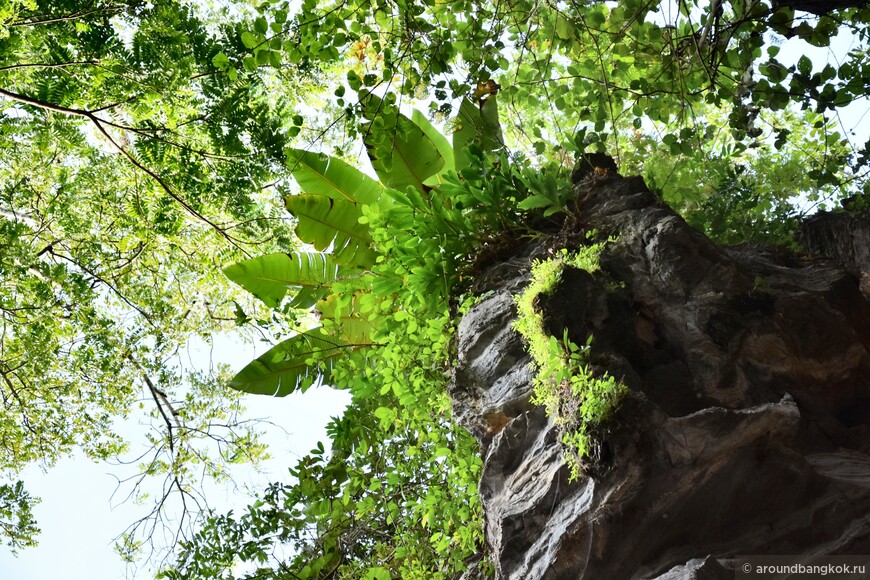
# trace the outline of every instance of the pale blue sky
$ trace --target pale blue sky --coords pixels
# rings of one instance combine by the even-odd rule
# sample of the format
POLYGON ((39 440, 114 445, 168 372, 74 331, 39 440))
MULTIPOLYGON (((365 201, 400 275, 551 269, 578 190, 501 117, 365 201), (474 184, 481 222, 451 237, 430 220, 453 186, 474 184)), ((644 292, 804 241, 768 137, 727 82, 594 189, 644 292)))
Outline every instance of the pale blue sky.
MULTIPOLYGON (((36 465, 29 468, 21 475, 29 492, 43 499, 34 512, 40 527, 39 546, 21 551, 16 559, 4 547, 0 547, 0 580, 118 580, 128 577, 126 566, 113 550, 113 540, 132 523, 150 511, 151 504, 137 505, 122 502, 129 488, 122 487, 113 498, 118 478, 135 473, 132 468, 94 462, 79 455, 61 461, 44 474, 36 465)), ((329 448, 325 428, 330 417, 341 413, 349 398, 348 394, 324 386, 283 398, 248 396, 245 404, 250 418, 267 418, 285 430, 272 428, 266 438, 273 459, 264 464, 260 473, 247 469, 237 469, 235 481, 241 489, 235 491, 228 486, 208 488, 208 500, 212 506, 222 511, 249 504, 249 498, 242 492, 245 486, 260 490, 269 481, 288 480, 287 469, 321 440, 329 448)), ((228 363, 236 371, 267 349, 269 345, 250 346, 225 337, 218 341, 211 361, 228 363)), ((194 365, 204 371, 210 365, 208 349, 201 347, 189 349, 194 365)), ((143 430, 135 424, 120 427, 128 432, 133 450, 145 444, 141 437, 134 439, 143 430)), ((141 569, 137 578, 154 578, 153 570, 141 569)))

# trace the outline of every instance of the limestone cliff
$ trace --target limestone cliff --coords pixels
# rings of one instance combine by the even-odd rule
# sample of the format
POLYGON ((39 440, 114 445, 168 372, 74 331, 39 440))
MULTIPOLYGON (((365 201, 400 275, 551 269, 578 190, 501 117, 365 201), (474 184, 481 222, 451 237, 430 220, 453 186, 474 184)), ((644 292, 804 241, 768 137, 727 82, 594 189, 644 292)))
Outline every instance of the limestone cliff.
MULTIPOLYGON (((480 439, 484 465, 480 488, 485 509, 487 549, 500 579, 524 579, 731 578, 736 554, 870 554, 870 302, 859 285, 860 259, 842 267, 832 259, 761 247, 720 247, 693 229, 649 192, 642 180, 605 172, 578 174, 575 181, 576 209, 558 233, 520 248, 511 260, 492 266, 477 283, 484 298, 461 320, 458 361, 452 392, 457 419, 480 439), (592 363, 622 380, 631 390, 610 424, 597 435, 598 456, 587 477, 569 483, 556 426, 529 401, 532 389, 528 355, 511 325, 516 315, 512 297, 527 284, 531 261, 562 247, 580 243, 591 229, 620 236, 602 252, 600 273, 574 272, 563 276, 558 290, 540 303, 550 331, 560 337, 564 328, 578 342, 593 334, 592 363)), ((836 250, 837 243, 819 243, 813 250, 834 256, 860 254, 860 250, 836 250)), ((812 227, 827 228, 822 217, 804 233, 812 239, 812 227)))

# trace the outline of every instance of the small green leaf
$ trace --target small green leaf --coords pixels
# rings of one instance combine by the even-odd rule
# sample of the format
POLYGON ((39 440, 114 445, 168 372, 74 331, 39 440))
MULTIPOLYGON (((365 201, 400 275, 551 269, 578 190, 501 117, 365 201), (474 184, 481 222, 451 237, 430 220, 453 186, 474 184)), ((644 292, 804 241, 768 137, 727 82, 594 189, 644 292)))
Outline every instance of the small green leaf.
POLYGON ((229 67, 230 62, 226 54, 220 52, 213 57, 212 62, 215 67, 219 69, 223 70, 229 67))
POLYGON ((244 31, 241 36, 241 39, 246 48, 252 49, 261 43, 256 36, 249 31, 244 31))
POLYGON ((812 71, 812 62, 807 56, 803 55, 798 61, 797 66, 798 70, 804 75, 809 75, 812 71))
POLYGON ((546 208, 553 205, 553 201, 541 195, 536 194, 528 197, 518 203, 517 207, 522 210, 526 211, 532 209, 546 208))
POLYGON ((264 17, 260 16, 261 17, 256 18, 254 22, 254 31, 262 35, 266 34, 268 30, 268 23, 264 17))

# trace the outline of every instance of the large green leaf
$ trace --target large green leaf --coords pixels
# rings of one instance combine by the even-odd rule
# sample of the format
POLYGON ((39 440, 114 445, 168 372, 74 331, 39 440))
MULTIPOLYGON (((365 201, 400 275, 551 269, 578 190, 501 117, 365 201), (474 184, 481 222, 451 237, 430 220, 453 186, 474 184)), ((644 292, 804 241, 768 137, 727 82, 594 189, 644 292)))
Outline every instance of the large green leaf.
POLYGON ((380 300, 367 293, 357 293, 349 300, 344 296, 332 294, 317 303, 316 308, 321 313, 321 321, 325 324, 334 324, 340 329, 341 337, 348 342, 357 343, 369 343, 376 328, 377 321, 381 317, 373 312, 372 307, 380 300), (362 303, 368 301, 368 312, 363 312, 362 303))
MULTIPOLYGON (((444 170, 451 170, 455 167, 453 148, 449 140, 437 129, 432 125, 424 114, 418 110, 414 108, 411 118, 412 122, 420 128, 433 143, 444 160, 444 170)), ((432 184, 436 182, 440 182, 439 176, 440 172, 427 180, 427 184, 432 184)))
POLYGON ((337 359, 349 350, 370 346, 366 344, 355 344, 333 337, 319 327, 306 332, 301 333, 278 344, 243 368, 229 383, 232 388, 249 393, 277 396, 285 396, 298 390, 303 392, 315 383, 328 382, 332 370, 337 359))
POLYGON ((480 106, 474 104, 470 99, 466 98, 461 103, 457 120, 456 128, 453 134, 453 149, 455 161, 455 169, 458 174, 470 164, 465 151, 466 147, 473 143, 477 144, 485 152, 497 150, 503 146, 503 137, 498 115, 497 95, 491 94, 484 100, 480 106))
POLYGON ((373 167, 381 180, 386 186, 401 190, 409 186, 425 191, 424 184, 444 167, 445 161, 437 146, 424 130, 398 111, 395 106, 372 94, 362 97, 363 115, 370 121, 366 129, 365 144, 373 167))
POLYGON ((362 214, 359 204, 340 199, 335 199, 322 195, 303 194, 285 197, 286 208, 298 218, 296 233, 301 240, 312 245, 319 251, 323 251, 332 245, 332 253, 336 261, 341 264, 366 268, 374 264, 377 255, 371 247, 372 240, 367 226, 358 222, 362 214))
POLYGON ((289 291, 297 291, 290 305, 301 308, 309 308, 329 293, 332 283, 342 278, 345 274, 331 255, 318 253, 300 253, 290 254, 278 253, 258 257, 242 261, 224 268, 226 276, 253 294, 267 305, 273 308, 277 307, 289 291))
POLYGON ((288 165, 303 193, 324 195, 332 199, 367 204, 376 202, 384 189, 378 182, 341 160, 319 153, 290 148, 287 154, 288 165))

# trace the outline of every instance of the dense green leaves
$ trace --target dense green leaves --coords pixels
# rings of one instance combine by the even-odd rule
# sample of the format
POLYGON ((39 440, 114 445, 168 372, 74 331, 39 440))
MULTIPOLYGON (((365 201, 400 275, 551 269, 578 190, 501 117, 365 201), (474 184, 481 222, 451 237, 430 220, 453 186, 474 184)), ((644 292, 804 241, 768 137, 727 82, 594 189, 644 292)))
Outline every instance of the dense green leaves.
MULTIPOLYGON (((118 459, 128 445, 117 424, 126 417, 147 425, 151 453, 141 457, 143 484, 156 476, 174 484, 155 500, 152 525, 179 499, 192 508, 203 477, 226 478, 231 462, 263 456, 252 423, 238 423, 239 401, 218 368, 203 376, 180 368, 179 353, 194 335, 205 337, 234 328, 234 303, 256 317, 264 311, 223 277, 219 264, 242 259, 254 248, 259 253, 291 248, 289 227, 267 219, 280 208, 279 200, 255 200, 251 195, 273 180, 284 146, 280 115, 264 97, 262 78, 219 74, 214 65, 237 60, 240 50, 233 28, 203 21, 188 4, 172 2, 40 0, 6 3, 0 8, 0 366, 0 469, 6 479, 36 460, 47 466, 76 449, 95 460, 118 459)), ((35 528, 23 506, 32 503, 25 492, 9 485, 18 499, 3 506, 1 534, 10 534, 7 507, 17 513, 18 531, 8 536, 15 546, 27 545, 35 528)), ((128 537, 132 548, 153 533, 147 518, 128 537)), ((193 512, 182 512, 171 534, 189 525, 193 512)), ((134 488, 130 497, 146 500, 141 487, 134 488)))
MULTIPOLYGON (((524 183, 507 158, 467 169, 468 182, 460 181, 452 171, 433 175, 436 186, 422 188, 423 172, 402 191, 387 188, 376 202, 361 205, 360 224, 378 258, 354 275, 331 283, 332 293, 315 305, 322 326, 283 341, 238 373, 230 385, 246 392, 282 396, 320 382, 350 391, 354 399, 343 417, 330 424, 334 456, 328 459, 319 447, 295 467, 296 484, 275 487, 243 518, 228 516, 212 519, 193 543, 186 545, 178 568, 165 571, 168 579, 220 574, 235 560, 218 538, 233 537, 233 552, 254 563, 277 542, 290 542, 298 551, 286 564, 298 577, 313 578, 336 572, 346 578, 385 577, 442 578, 465 569, 465 559, 480 547, 480 515, 476 487, 479 466, 474 439, 449 421, 446 372, 455 321, 449 314, 449 299, 473 259, 471 251, 511 221, 497 196, 524 183)), ((227 274, 277 307, 286 290, 286 258, 268 256, 228 267, 227 274)), ((352 202, 327 196, 335 189, 322 180, 304 187, 312 193, 288 198, 288 208, 296 211, 300 231, 327 232, 321 244, 337 239, 338 222, 315 218, 295 199, 318 198, 335 207, 352 202)), ((417 114, 409 118, 395 113, 401 125, 418 127, 410 134, 430 136, 420 153, 428 158, 433 147, 442 163, 453 154, 447 140, 417 114)), ((383 181, 394 184, 390 171, 406 176, 420 169, 414 162, 379 166, 383 181)), ((255 577, 280 577, 281 571, 258 567, 255 577)), ((398 144, 407 153, 417 151, 412 142, 398 144)), ((320 174, 340 166, 327 159, 320 174)), ((389 132, 392 128, 369 124, 367 130, 389 132)), ((299 268, 293 272, 297 283, 308 273, 299 268)), ((386 137, 371 132, 366 138, 376 142, 386 137)), ((375 150, 368 149, 377 168, 375 150)))
POLYGON ((39 533, 35 520, 32 513, 32 507, 40 500, 33 498, 25 489, 22 481, 18 481, 13 484, 6 484, 0 485, 0 536, 6 538, 6 543, 14 553, 21 548, 35 545, 34 537, 39 533))
MULTIPOLYGON (((449 305, 465 292, 487 256, 510 250, 511 242, 531 234, 525 223, 555 223, 573 200, 567 177, 578 153, 604 150, 618 157, 623 173, 642 172, 656 191, 692 223, 724 241, 760 240, 786 243, 800 192, 814 203, 859 175, 858 154, 823 114, 856 98, 866 55, 857 50, 839 66, 818 66, 810 56, 791 62, 765 40, 772 30, 820 47, 832 38, 831 17, 798 21, 766 4, 721 4, 722 13, 710 14, 711 4, 690 3, 671 13, 635 1, 545 6, 537 2, 377 4, 354 0, 330 3, 304 2, 296 15, 282 3, 263 9, 242 40, 251 52, 245 67, 285 65, 340 71, 340 82, 327 89, 347 133, 324 138, 338 154, 333 158, 292 150, 287 163, 303 193, 285 198, 300 238, 357 272, 330 285, 330 292, 316 306, 324 338, 378 346, 348 352, 323 372, 304 342, 268 359, 276 370, 310 356, 311 375, 291 375, 291 391, 318 376, 354 396, 345 416, 330 424, 334 456, 315 449, 294 468, 295 483, 273 486, 246 515, 216 517, 186 549, 171 577, 190 577, 229 569, 234 553, 257 568, 250 576, 445 578, 464 569, 461 560, 479 547, 479 511, 474 483, 479 464, 468 439, 451 426, 444 388, 454 325, 449 305), (353 150, 358 136, 383 187, 337 160, 353 150), (435 120, 451 119, 444 137, 422 113, 400 114, 413 99, 426 99, 435 120), (283 541, 297 549, 278 569, 259 563, 283 541), (508 147, 521 149, 526 155, 507 154, 508 147)), ((556 344, 572 358, 581 347, 556 344)), ((281 389, 275 380, 265 380, 264 392, 281 389)), ((253 379, 234 385, 250 391, 253 379)), ((584 385, 600 385, 578 372, 584 385)))
MULTIPOLYGON (((313 451, 294 471, 296 483, 277 485, 242 518, 216 517, 187 548, 180 568, 199 578, 230 574, 236 558, 255 563, 259 577, 435 578, 458 572, 481 541, 474 442, 450 423, 445 386, 454 305, 483 265, 527 235, 527 219, 551 223, 571 202, 567 176, 578 153, 604 150, 617 156, 623 173, 639 173, 687 220, 723 242, 764 241, 787 242, 800 209, 865 189, 870 140, 836 124, 843 107, 864 98, 869 77, 866 9, 807 16, 769 4, 687 2, 678 12, 630 0, 607 3, 370 2, 363 0, 246 3, 105 1, 12 0, 0 6, 0 279, 2 408, 0 466, 13 471, 37 458, 54 459, 78 444, 92 457, 107 458, 124 447, 111 426, 143 394, 157 402, 152 377, 177 405, 182 428, 161 422, 161 402, 152 411, 174 455, 148 469, 183 477, 198 458, 191 439, 224 402, 219 379, 183 376, 164 363, 194 334, 207 335, 250 320, 286 339, 237 374, 231 386, 253 392, 284 395, 324 380, 353 394, 353 405, 329 427, 335 456, 313 451), (804 49, 835 46, 838 31, 854 34, 854 47, 825 63, 804 49), (274 570, 264 563, 274 542, 290 544, 291 552, 274 570), (268 311, 222 279, 218 265, 227 265, 227 275, 273 309, 268 311), (381 183, 351 166, 363 149, 381 183), (290 227, 319 253, 297 252, 290 227), (401 114, 415 101, 428 103, 429 113, 401 114), (322 326, 300 333, 317 316, 322 326), (306 151, 313 144, 334 156, 306 151), (444 136, 433 126, 448 119, 444 136)), ((232 439, 240 449, 251 442, 248 434, 232 439)))

